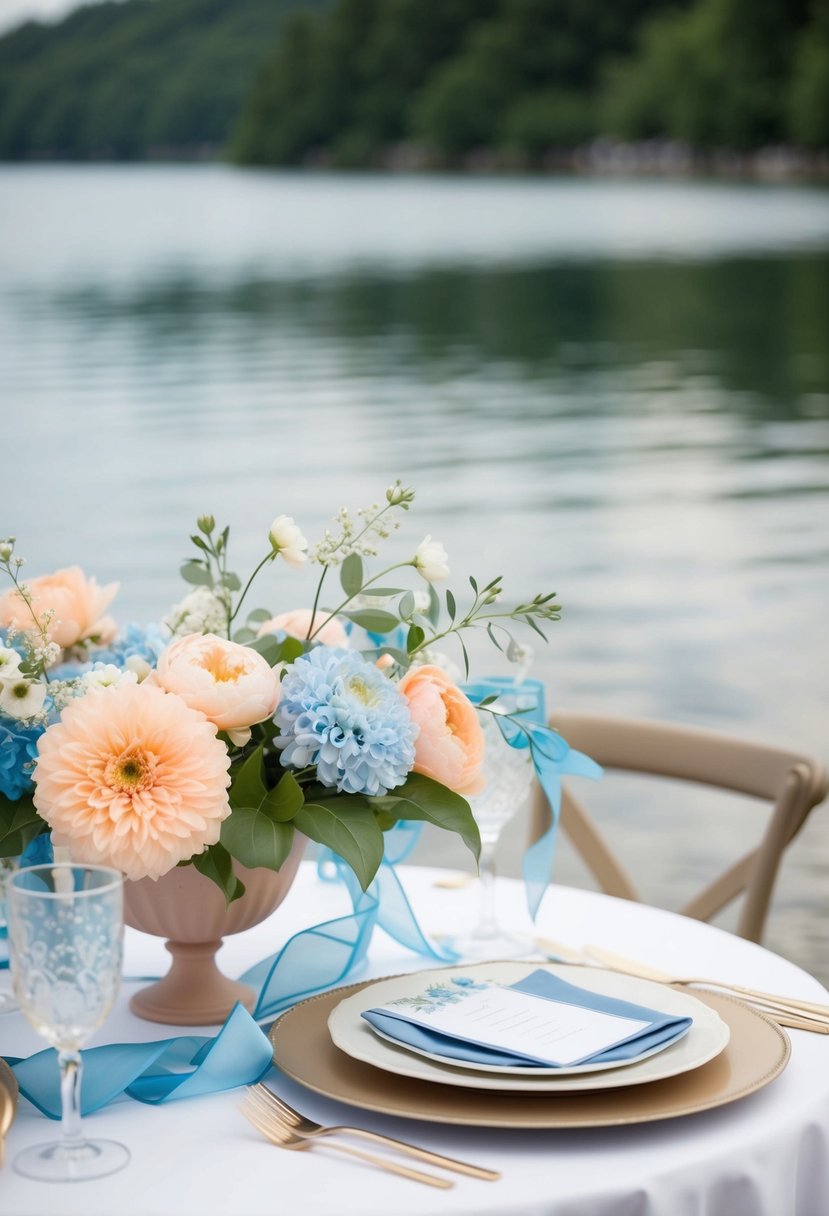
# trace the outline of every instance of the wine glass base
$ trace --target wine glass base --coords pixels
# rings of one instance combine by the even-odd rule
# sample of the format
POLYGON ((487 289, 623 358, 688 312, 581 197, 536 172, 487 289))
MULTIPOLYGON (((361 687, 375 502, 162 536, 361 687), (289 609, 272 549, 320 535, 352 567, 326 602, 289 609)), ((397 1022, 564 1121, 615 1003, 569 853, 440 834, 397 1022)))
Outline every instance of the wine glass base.
POLYGON ((0 992, 0 1015, 18 1012, 20 1007, 15 997, 10 993, 4 992, 0 992))
POLYGON ((109 1140, 83 1141, 76 1146, 68 1148, 59 1141, 32 1146, 18 1155, 13 1162, 14 1169, 25 1177, 41 1181, 61 1182, 83 1181, 113 1174, 127 1165, 130 1159, 130 1152, 123 1144, 109 1140))
POLYGON ((459 961, 489 961, 527 957, 537 953, 539 948, 531 935, 519 932, 510 932, 498 929, 494 933, 488 934, 473 932, 442 938, 441 943, 459 955, 459 961))

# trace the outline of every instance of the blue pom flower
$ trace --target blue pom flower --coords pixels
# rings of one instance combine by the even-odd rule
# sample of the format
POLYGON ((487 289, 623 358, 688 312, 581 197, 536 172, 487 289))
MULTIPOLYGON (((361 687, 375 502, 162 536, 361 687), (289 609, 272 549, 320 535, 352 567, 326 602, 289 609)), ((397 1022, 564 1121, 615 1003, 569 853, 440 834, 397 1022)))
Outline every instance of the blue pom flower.
POLYGON ((16 800, 33 789, 32 772, 32 762, 37 758, 37 740, 45 728, 41 725, 24 725, 7 715, 0 713, 0 790, 9 800, 16 800))
POLYGON ((164 635, 160 627, 154 624, 144 627, 131 623, 126 626, 108 646, 97 648, 90 652, 90 660, 106 664, 111 663, 124 669, 127 659, 138 657, 144 660, 151 666, 155 668, 159 656, 169 643, 169 637, 164 635))
POLYGON ((319 646, 297 659, 288 669, 282 683, 282 695, 274 718, 282 734, 275 742, 282 750, 281 762, 285 767, 301 768, 315 764, 319 783, 342 792, 382 795, 404 782, 414 762, 414 741, 417 733, 404 697, 385 675, 355 652, 319 646))

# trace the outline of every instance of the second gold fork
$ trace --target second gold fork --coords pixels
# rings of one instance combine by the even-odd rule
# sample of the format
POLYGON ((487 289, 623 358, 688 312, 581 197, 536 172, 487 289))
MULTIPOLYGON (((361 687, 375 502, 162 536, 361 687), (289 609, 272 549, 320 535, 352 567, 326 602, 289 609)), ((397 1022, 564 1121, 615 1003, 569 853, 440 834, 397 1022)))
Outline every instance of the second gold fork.
POLYGON ((309 1138, 348 1134, 391 1147, 407 1155, 439 1167, 486 1181, 497 1181, 501 1176, 499 1172, 474 1165, 427 1150, 367 1129, 341 1126, 323 1126, 303 1116, 286 1103, 264 1084, 260 1083, 251 1087, 249 1092, 255 1094, 267 1103, 271 1111, 289 1125, 293 1133, 309 1138))

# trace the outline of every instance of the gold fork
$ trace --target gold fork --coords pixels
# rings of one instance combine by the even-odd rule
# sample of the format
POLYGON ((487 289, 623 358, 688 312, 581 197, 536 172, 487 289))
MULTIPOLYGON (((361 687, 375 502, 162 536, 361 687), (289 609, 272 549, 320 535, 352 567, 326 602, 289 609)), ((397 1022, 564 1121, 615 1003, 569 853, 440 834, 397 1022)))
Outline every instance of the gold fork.
MULTIPOLYGON (((289 1150, 303 1151, 313 1147, 314 1141, 297 1133, 270 1112, 261 1101, 256 1101, 249 1092, 239 1105, 239 1109, 246 1119, 271 1143, 289 1150)), ((454 1184, 444 1178, 414 1170, 389 1160, 337 1142, 330 1142, 329 1148, 408 1179, 441 1189, 450 1189, 454 1184)))
POLYGON ((309 1138, 343 1134, 357 1136, 388 1146, 433 1165, 483 1180, 496 1181, 501 1177, 499 1172, 460 1161, 366 1129, 342 1126, 323 1126, 302 1115, 286 1103, 264 1084, 260 1083, 251 1087, 249 1091, 253 1096, 264 1102, 272 1113, 283 1120, 297 1135, 309 1138))

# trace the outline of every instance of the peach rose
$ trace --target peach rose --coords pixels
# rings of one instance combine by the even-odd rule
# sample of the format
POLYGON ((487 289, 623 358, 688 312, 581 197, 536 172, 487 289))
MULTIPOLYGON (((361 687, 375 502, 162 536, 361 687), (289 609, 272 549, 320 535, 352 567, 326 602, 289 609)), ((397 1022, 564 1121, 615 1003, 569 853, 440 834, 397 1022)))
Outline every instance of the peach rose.
MULTIPOLYGON (((278 615, 262 624, 258 631, 258 637, 281 630, 293 637, 304 641, 312 629, 320 626, 328 614, 320 612, 313 615, 310 609, 296 609, 278 615)), ((314 636, 314 642, 335 648, 348 647, 348 637, 342 624, 337 618, 331 618, 314 636)))
POLYGON ((430 664, 408 670, 399 683, 399 688, 407 700, 411 717, 420 729, 414 746, 416 754, 414 770, 432 778, 463 795, 480 793, 485 783, 482 773, 485 746, 483 734, 476 711, 468 699, 441 668, 430 664))
POLYGON ((75 699, 39 739, 34 798, 38 812, 52 827, 54 844, 68 847, 73 861, 112 865, 134 880, 149 876, 154 879, 218 841, 222 822, 230 813, 228 795, 230 758, 226 747, 217 737, 215 727, 181 700, 147 684, 124 683, 75 699))
POLYGON ((201 712, 220 729, 230 732, 242 730, 271 717, 279 700, 280 686, 278 673, 255 650, 212 634, 191 634, 174 641, 161 653, 155 673, 149 679, 166 691, 177 694, 188 706, 201 712))
MULTIPOLYGON (((103 587, 99 586, 94 578, 88 578, 78 565, 28 580, 34 612, 39 616, 50 609, 54 614, 48 626, 49 639, 65 649, 87 639, 95 639, 107 644, 116 636, 116 626, 112 618, 104 614, 118 590, 119 584, 113 583, 103 587)), ((18 592, 11 590, 0 596, 0 626, 26 631, 32 629, 34 623, 29 609, 18 592)))

